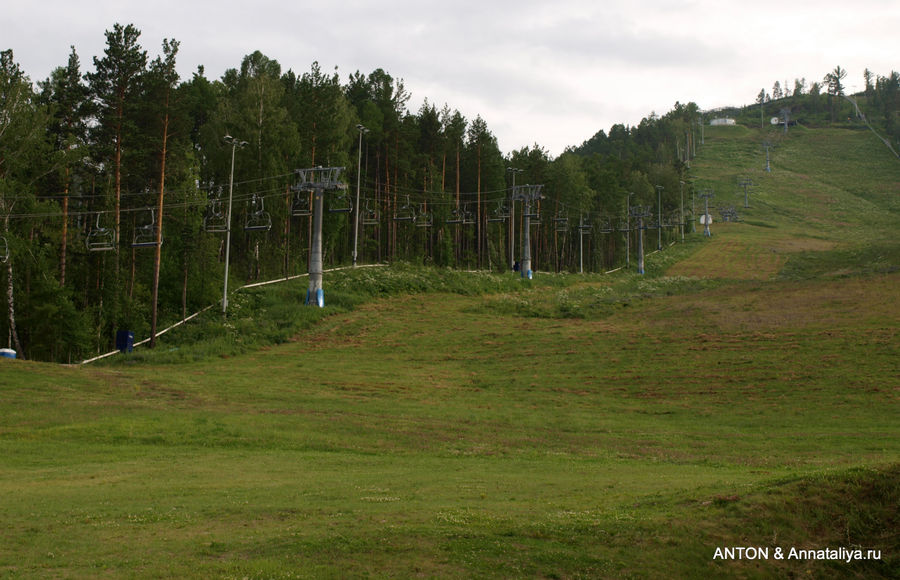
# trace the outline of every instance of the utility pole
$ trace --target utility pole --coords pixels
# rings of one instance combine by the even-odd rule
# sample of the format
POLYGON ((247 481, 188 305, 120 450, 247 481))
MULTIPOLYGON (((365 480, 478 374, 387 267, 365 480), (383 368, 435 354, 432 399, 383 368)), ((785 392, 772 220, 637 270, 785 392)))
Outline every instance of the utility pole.
POLYGON ((225 265, 222 310, 223 315, 226 314, 228 303, 228 283, 229 273, 230 251, 231 226, 234 172, 235 152, 236 148, 242 148, 248 144, 246 141, 240 141, 229 135, 225 135, 224 141, 232 146, 231 166, 229 184, 229 193, 226 222, 226 244, 225 265))
POLYGON ((360 124, 356 127, 359 132, 358 159, 357 180, 354 228, 352 260, 353 267, 356 267, 357 263, 358 233, 360 218, 359 212, 360 204, 361 163, 362 139, 363 134, 368 132, 367 128, 360 124))
POLYGON ((520 200, 524 202, 524 218, 523 231, 521 275, 532 280, 533 274, 531 267, 530 228, 530 219, 537 216, 531 209, 531 204, 543 198, 541 191, 543 185, 524 185, 513 188, 513 200, 520 200))
POLYGON ((769 141, 765 141, 763 144, 765 148, 766 152, 766 161, 765 172, 771 172, 770 161, 770 156, 769 152, 772 145, 769 141))
POLYGON ((679 181, 680 185, 680 226, 681 240, 683 244, 685 240, 684 233, 684 194, 683 190, 685 182, 683 181, 679 181))
POLYGON ((324 195, 326 191, 345 190, 347 185, 337 181, 344 167, 318 167, 294 170, 298 177, 298 183, 293 187, 297 190, 313 190, 313 230, 310 250, 309 269, 309 285, 305 305, 324 306, 322 240, 322 227, 324 208, 324 195))

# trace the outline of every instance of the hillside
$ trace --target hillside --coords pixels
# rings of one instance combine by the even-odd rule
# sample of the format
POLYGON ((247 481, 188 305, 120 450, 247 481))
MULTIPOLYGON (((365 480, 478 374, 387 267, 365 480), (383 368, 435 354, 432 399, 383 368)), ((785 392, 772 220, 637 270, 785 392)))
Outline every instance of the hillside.
POLYGON ((406 266, 335 272, 326 278, 332 309, 308 319, 299 303, 305 280, 243 292, 228 322, 211 313, 170 334, 156 351, 75 368, 1 360, 0 440, 2 541, 0 576, 92 578, 97 576, 278 578, 352 576, 395 577, 895 577, 900 571, 900 454, 898 356, 900 243, 896 231, 900 166, 866 131, 797 129, 782 138, 736 126, 710 129, 690 171, 694 190, 715 189, 715 208, 735 206, 741 221, 712 224, 712 238, 698 232, 648 257, 646 276, 627 271, 585 275, 538 273, 534 280, 406 266), (745 176, 754 182, 747 209, 737 182, 745 176), (716 557, 740 547, 755 547, 754 557, 716 557), (812 556, 778 558, 775 551, 812 550, 812 556), (764 139, 774 142, 766 173, 764 139), (829 548, 848 558, 815 557, 829 548))

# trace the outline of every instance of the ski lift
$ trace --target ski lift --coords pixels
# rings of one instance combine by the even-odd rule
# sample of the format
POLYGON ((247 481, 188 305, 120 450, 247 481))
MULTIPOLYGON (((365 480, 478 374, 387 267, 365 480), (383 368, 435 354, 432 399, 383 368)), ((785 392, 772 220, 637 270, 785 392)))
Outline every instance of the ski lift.
POLYGON ((228 231, 227 215, 222 205, 222 201, 218 197, 210 198, 210 203, 207 208, 204 218, 204 230, 211 233, 223 233, 228 231))
POLYGON ((490 217, 489 216, 487 222, 503 222, 507 220, 510 216, 509 207, 505 201, 500 201, 490 217))
POLYGON ((294 217, 306 217, 312 215, 312 206, 311 202, 312 190, 306 189, 298 189, 295 194, 292 204, 291 212, 294 217))
MULTIPOLYGON (((353 208, 353 204, 345 186, 338 189, 339 193, 333 199, 333 203, 329 205, 329 213, 350 213, 353 208)), ((343 184, 339 184, 341 187, 343 184)))
POLYGON ((458 208, 456 208, 451 211, 450 217, 446 221, 447 224, 462 224, 464 221, 463 217, 464 211, 458 208))
MULTIPOLYGON (((96 217, 96 223, 89 231, 85 241, 88 251, 107 251, 115 249, 115 238, 113 229, 109 228, 101 227, 100 222, 101 215, 99 212, 96 217)), ((1 252, 3 247, 0 247, 1 252)))
POLYGON ((422 204, 420 210, 414 219, 416 226, 421 227, 431 227, 433 224, 433 217, 431 212, 427 210, 425 204, 422 204))
POLYGON ((362 215, 361 220, 363 225, 378 225, 380 216, 378 210, 374 209, 370 206, 370 203, 367 199, 362 215))
POLYGON ((631 228, 630 229, 630 224, 628 220, 622 220, 618 221, 618 225, 617 227, 618 231, 623 232, 629 232, 631 228))
POLYGON ((554 220, 555 228, 556 232, 561 233, 565 233, 568 229, 568 217, 562 215, 558 213, 554 220))
POLYGON ((583 220, 579 225, 579 230, 581 234, 590 234, 593 228, 592 223, 588 220, 583 220))
POLYGON ((527 213, 525 213, 525 217, 529 218, 530 222, 530 225, 541 225, 541 218, 540 211, 531 207, 527 213))
POLYGON ((267 231, 271 229, 272 223, 271 215, 264 209, 264 199, 256 194, 253 194, 244 228, 245 231, 267 231))
POLYGON ((132 243, 133 248, 155 247, 157 244, 156 227, 155 210, 149 209, 149 220, 136 228, 132 243))
POLYGON ((611 222, 612 221, 608 218, 605 217, 600 219, 599 228, 600 233, 606 234, 611 233, 614 229, 611 222))
POLYGON ((393 219, 399 222, 415 222, 416 216, 416 211, 409 201, 409 197, 407 194, 406 199, 406 203, 396 210, 393 219))
POLYGON ((0 236, 0 263, 5 263, 8 261, 10 253, 9 252, 9 247, 7 239, 4 237, 0 236))

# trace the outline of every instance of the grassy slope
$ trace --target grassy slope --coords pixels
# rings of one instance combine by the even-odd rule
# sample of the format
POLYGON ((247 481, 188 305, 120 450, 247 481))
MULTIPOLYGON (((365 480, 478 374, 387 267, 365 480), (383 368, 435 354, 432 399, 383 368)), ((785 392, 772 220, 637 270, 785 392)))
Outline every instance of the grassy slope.
MULTIPOLYGON (((0 384, 4 384, 0 428, 0 576, 132 577, 480 576, 641 577, 718 575, 764 577, 792 575, 890 577, 900 566, 898 392, 896 193, 900 172, 862 133, 799 130, 777 143, 771 175, 754 169, 764 160, 757 132, 725 128, 711 131, 694 171, 727 205, 743 206, 734 182, 747 174, 758 184, 742 224, 715 224, 709 241, 698 236, 649 258, 649 276, 556 277, 524 286, 488 277, 474 286, 485 295, 470 295, 455 273, 366 272, 366 289, 401 295, 378 300, 340 292, 361 282, 352 275, 329 281, 344 312, 316 322, 288 342, 222 358, 191 361, 181 344, 176 364, 165 364, 165 352, 142 362, 71 369, 16 361, 0 365, 0 384), (859 562, 713 560, 715 547, 881 548, 882 560, 859 562), (446 281, 445 294, 402 294, 446 281)), ((269 303, 282 320, 289 309, 269 303)), ((213 339, 202 348, 231 348, 213 339)))

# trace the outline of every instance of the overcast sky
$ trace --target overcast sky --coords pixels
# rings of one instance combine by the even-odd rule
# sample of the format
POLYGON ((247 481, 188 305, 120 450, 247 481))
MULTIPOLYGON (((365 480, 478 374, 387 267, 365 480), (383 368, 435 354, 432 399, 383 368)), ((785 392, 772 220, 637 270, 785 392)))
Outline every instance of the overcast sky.
POLYGON ((819 81, 838 64, 848 71, 846 86, 861 90, 865 67, 882 76, 900 68, 900 0, 744 0, 629 0, 615 3, 602 0, 441 0, 331 0, 327 1, 225 0, 42 0, 34 2, 8 0, 0 11, 0 49, 12 48, 16 60, 35 83, 48 77, 52 69, 66 64, 72 44, 80 56, 83 72, 93 69, 93 57, 103 55, 105 34, 116 23, 133 24, 142 31, 140 42, 151 60, 160 54, 164 37, 181 41, 178 62, 182 79, 189 79, 198 65, 204 65, 207 77, 217 80, 227 68, 239 68, 242 58, 256 50, 301 75, 317 60, 325 73, 337 67, 343 83, 355 70, 367 75, 378 67, 402 81, 412 97, 408 106, 414 113, 426 98, 440 109, 445 103, 471 120, 481 114, 504 153, 537 143, 554 156, 617 123, 635 125, 652 112, 666 114, 676 102, 696 102, 702 109, 752 103, 762 87, 770 93, 776 80, 793 88, 794 78, 819 81))

